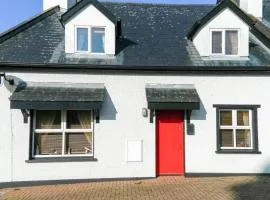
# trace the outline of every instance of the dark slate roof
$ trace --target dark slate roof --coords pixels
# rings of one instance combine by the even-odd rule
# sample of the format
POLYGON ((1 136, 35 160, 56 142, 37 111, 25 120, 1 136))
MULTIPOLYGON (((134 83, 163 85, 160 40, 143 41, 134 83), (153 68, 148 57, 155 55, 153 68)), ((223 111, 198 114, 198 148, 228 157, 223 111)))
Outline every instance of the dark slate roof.
POLYGON ((115 16, 121 20, 122 37, 118 38, 117 45, 117 54, 114 56, 103 58, 72 55, 66 55, 64 51, 64 29, 61 20, 61 12, 55 10, 49 14, 43 14, 47 17, 36 21, 26 28, 19 27, 19 31, 0 43, 0 62, 31 63, 78 64, 103 65, 132 66, 191 66, 196 65, 243 66, 264 66, 270 64, 270 59, 269 52, 265 50, 261 42, 255 39, 251 41, 250 50, 250 59, 246 61, 208 61, 202 60, 191 41, 186 37, 193 24, 212 10, 215 5, 177 5, 155 4, 125 3, 115 3, 103 2, 102 4, 115 16))
POLYGON ((19 86, 15 91, 10 98, 11 101, 27 101, 50 102, 55 102, 53 101, 62 102, 66 102, 70 101, 75 102, 102 102, 104 98, 104 84, 87 84, 53 83, 28 83, 25 85, 19 86))
POLYGON ((80 1, 72 7, 66 12, 63 14, 61 18, 63 23, 65 24, 65 23, 79 12, 84 8, 87 6, 92 4, 94 6, 100 11, 109 19, 115 24, 117 24, 117 17, 109 10, 105 7, 97 0, 82 0, 80 1))
POLYGON ((147 101, 150 102, 169 102, 188 103, 199 103, 200 99, 194 85, 186 85, 166 84, 147 84, 146 87, 146 91, 147 101))
POLYGON ((64 29, 62 25, 59 20, 59 13, 60 15, 59 6, 41 14, 19 25, 13 29, 6 32, 1 35, 0 40, 0 61, 5 62, 28 63, 49 63, 52 58, 57 55, 53 54, 57 48, 64 49, 63 37, 64 39, 64 29))

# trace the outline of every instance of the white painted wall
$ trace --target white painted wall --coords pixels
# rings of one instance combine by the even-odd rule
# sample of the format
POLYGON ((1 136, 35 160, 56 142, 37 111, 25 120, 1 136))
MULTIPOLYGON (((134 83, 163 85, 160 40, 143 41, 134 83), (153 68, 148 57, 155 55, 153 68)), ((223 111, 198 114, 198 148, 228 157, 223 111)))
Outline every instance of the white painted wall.
POLYGON ((259 19, 262 19, 263 15, 263 0, 240 0, 240 8, 241 8, 248 13, 259 19))
POLYGON ((61 9, 62 9, 66 10, 67 8, 67 0, 43 0, 43 9, 44 11, 48 9, 59 5, 61 9))
POLYGON ((73 54, 76 51, 75 46, 75 26, 104 27, 105 29, 105 54, 115 55, 115 42, 116 38, 115 31, 115 24, 112 22, 105 16, 95 7, 92 5, 90 5, 87 7, 75 16, 69 21, 65 24, 65 52, 73 54))
POLYGON ((201 56, 205 57, 209 57, 211 54, 211 35, 210 33, 211 29, 238 29, 240 30, 240 34, 239 41, 240 39, 239 52, 239 56, 242 57, 248 57, 249 55, 249 27, 245 24, 246 23, 242 20, 228 8, 224 10, 214 18, 199 31, 195 36, 193 41, 196 48, 201 56))
POLYGON ((265 91, 270 91, 270 78, 266 76, 249 77, 239 76, 228 77, 224 76, 186 76, 167 74, 153 75, 119 74, 115 73, 107 74, 57 74, 16 73, 8 75, 14 75, 26 81, 64 82, 68 80, 78 83, 82 82, 89 83, 104 83, 110 96, 105 101, 101 111, 100 123, 94 125, 94 136, 95 156, 98 160, 97 162, 33 163, 27 163, 29 146, 29 124, 24 124, 22 115, 20 110, 9 110, 9 94, 3 86, 0 87, 0 106, 1 110, 0 121, 0 156, 1 160, 0 171, 0 182, 15 181, 70 179, 110 178, 123 177, 155 177, 155 124, 149 123, 149 118, 144 118, 141 112, 143 107, 147 107, 147 102, 145 94, 145 87, 147 83, 182 84, 194 84, 200 96, 203 105, 201 109, 192 113, 191 122, 195 124, 195 135, 185 135, 185 148, 186 172, 191 173, 270 173, 270 154, 269 113, 270 109, 269 94, 265 91), (262 105, 258 110, 258 125, 259 149, 263 154, 216 154, 216 111, 212 104, 258 104, 262 105), (143 145, 142 151, 142 162, 126 162, 126 145, 128 140, 141 140, 143 145), (13 133, 13 142, 10 141, 13 133))
POLYGON ((0 122, 1 120, 0 127, 0 160, 1 158, 0 165, 0 182, 7 182, 11 181, 13 167, 12 166, 11 154, 12 152, 12 140, 11 127, 12 129, 11 123, 11 119, 9 101, 8 97, 10 96, 10 92, 4 87, 3 83, 1 84, 0 85, 0 111, 1 109, 0 116, 0 122))

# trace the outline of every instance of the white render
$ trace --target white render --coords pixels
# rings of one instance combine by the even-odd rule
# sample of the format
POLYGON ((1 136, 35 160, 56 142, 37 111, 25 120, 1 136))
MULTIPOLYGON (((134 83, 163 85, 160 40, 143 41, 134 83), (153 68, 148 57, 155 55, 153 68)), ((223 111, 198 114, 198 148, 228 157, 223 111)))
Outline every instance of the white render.
POLYGON ((228 8, 226 8, 203 27, 198 32, 194 37, 193 41, 195 46, 199 53, 202 57, 211 57, 215 60, 215 56, 211 56, 211 30, 217 30, 215 29, 225 30, 229 30, 231 29, 240 31, 239 42, 238 57, 232 56, 223 56, 227 59, 231 57, 231 59, 247 58, 249 55, 249 26, 233 12, 228 8))
POLYGON ((68 74, 46 73, 7 73, 28 82, 64 82, 68 80, 74 83, 104 83, 109 95, 105 100, 100 113, 100 123, 94 123, 94 154, 98 161, 94 162, 32 163, 27 163, 29 152, 30 122, 24 125, 21 111, 16 109, 10 109, 10 93, 4 86, 0 86, 0 107, 1 111, 0 120, 0 155, 1 159, 0 172, 0 182, 21 181, 52 180, 77 179, 108 178, 156 177, 155 164, 155 123, 150 124, 149 119, 142 116, 142 108, 147 108, 147 102, 145 92, 145 88, 148 83, 165 84, 194 84, 202 102, 200 110, 192 112, 191 121, 195 126, 195 135, 185 135, 185 173, 270 173, 269 161, 270 157, 269 143, 270 139, 269 128, 269 116, 270 106, 269 102, 270 80, 268 76, 218 76, 194 75, 186 76, 179 74, 143 74, 137 75, 136 73, 124 74, 114 72, 101 74, 88 72, 83 74, 66 73, 68 74), (262 106, 258 110, 258 130, 259 150, 263 154, 216 154, 216 111, 212 104, 258 104, 262 106), (127 141, 142 141, 142 162, 127 162, 127 141))
POLYGON ((71 19, 65 24, 65 52, 68 54, 72 54, 76 53, 76 51, 75 44, 76 46, 75 37, 76 37, 75 30, 76 26, 90 27, 98 27, 105 28, 105 55, 115 55, 115 43, 116 41, 115 24, 110 20, 94 6, 93 5, 89 5, 71 19))
POLYGON ((257 18, 261 20, 263 17, 263 0, 240 0, 240 8, 247 12, 247 13, 252 15, 257 18))
POLYGON ((61 6, 59 7, 63 10, 66 10, 68 6, 67 4, 67 0, 43 0, 43 9, 44 11, 51 8, 57 6, 61 6))

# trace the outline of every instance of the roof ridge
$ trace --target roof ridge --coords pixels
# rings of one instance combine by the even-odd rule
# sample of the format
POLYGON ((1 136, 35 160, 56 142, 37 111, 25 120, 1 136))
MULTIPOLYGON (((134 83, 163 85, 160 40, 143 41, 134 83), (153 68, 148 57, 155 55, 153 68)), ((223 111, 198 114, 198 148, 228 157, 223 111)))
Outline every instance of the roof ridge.
POLYGON ((206 6, 204 7, 213 6, 217 5, 215 4, 188 4, 188 3, 186 4, 182 3, 184 4, 168 3, 169 4, 163 3, 147 3, 143 2, 145 3, 139 2, 116 2, 103 0, 101 1, 100 2, 100 3, 105 4, 114 4, 119 5, 117 4, 128 5, 136 5, 153 6, 166 6, 170 7, 181 6, 189 6, 193 7, 198 6, 206 6))
POLYGON ((4 42, 5 41, 23 31, 31 27, 37 23, 57 12, 60 11, 60 7, 58 6, 56 6, 34 16, 29 19, 24 21, 17 25, 9 29, 1 34, 0 35, 0 43, 4 42))
POLYGON ((89 5, 91 5, 91 4, 95 7, 101 12, 110 20, 115 24, 117 23, 117 17, 109 10, 100 2, 97 0, 82 0, 66 11, 61 17, 61 20, 64 24, 78 12, 80 11, 89 5))

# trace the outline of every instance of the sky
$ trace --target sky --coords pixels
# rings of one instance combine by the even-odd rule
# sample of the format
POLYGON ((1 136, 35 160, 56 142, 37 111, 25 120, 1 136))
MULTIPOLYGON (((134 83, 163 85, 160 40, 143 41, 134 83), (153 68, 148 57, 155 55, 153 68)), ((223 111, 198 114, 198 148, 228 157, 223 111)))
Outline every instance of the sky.
MULTIPOLYGON (((0 0, 0 33, 1 33, 18 24, 28 19, 41 12, 42 12, 42 0, 0 0)), ((126 2, 133 2, 158 3, 179 4, 212 4, 216 2, 216 0, 110 0, 109 1, 126 2)), ((103 1, 107 1, 109 0, 103 0, 103 1)))

